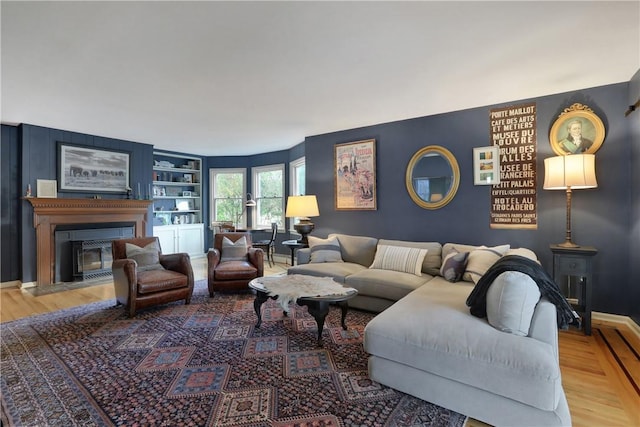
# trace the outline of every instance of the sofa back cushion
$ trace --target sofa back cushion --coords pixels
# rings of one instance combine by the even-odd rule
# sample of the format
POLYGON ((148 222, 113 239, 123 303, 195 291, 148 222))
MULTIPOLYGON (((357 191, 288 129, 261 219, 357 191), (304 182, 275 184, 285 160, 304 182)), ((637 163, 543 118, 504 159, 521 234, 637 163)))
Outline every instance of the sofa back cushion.
POLYGON ((404 246, 395 246, 378 244, 374 261, 369 268, 374 269, 390 270, 413 274, 420 277, 424 259, 427 254, 427 249, 419 248, 412 248, 404 246))
POLYGON ((461 280, 476 283, 483 274, 498 260, 507 253, 511 245, 503 245, 491 247, 467 245, 452 243, 446 243, 443 247, 443 258, 445 258, 451 253, 456 251, 461 253, 465 252, 469 253, 465 270, 461 280))
POLYGON ((427 249, 427 254, 423 261, 422 270, 423 273, 431 275, 438 275, 442 261, 442 245, 438 242, 419 242, 396 240, 392 240, 380 239, 379 244, 414 248, 427 249))
POLYGON ((356 263, 368 267, 373 263, 375 256, 376 248, 378 243, 378 239, 372 237, 356 236, 343 234, 333 233, 328 236, 330 238, 336 236, 340 244, 341 257, 344 262, 356 263))
POLYGON ((310 251, 310 263, 342 262, 339 240, 335 237, 331 237, 324 239, 312 236, 308 236, 308 239, 310 251))

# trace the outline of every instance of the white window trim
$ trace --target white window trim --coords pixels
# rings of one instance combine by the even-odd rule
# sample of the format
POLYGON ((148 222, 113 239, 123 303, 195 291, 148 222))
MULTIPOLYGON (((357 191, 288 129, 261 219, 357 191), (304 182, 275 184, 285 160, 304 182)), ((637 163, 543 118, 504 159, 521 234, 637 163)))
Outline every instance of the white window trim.
MULTIPOLYGON (((252 177, 252 186, 253 190, 252 195, 254 199, 259 198, 256 190, 258 186, 257 178, 259 173, 280 170, 282 174, 282 186, 281 190, 282 196, 281 209, 283 213, 283 222, 286 228, 285 205, 286 194, 285 189, 285 167, 283 162, 278 164, 267 165, 252 167, 251 171, 252 177)), ((257 221, 257 209, 253 209, 252 214, 252 223, 254 226, 258 226, 257 221)))
MULTIPOLYGON (((211 225, 215 220, 215 205, 214 201, 215 195, 215 179, 217 174, 228 173, 241 173, 243 177, 242 179, 242 183, 243 188, 241 197, 244 199, 247 193, 247 168, 209 168, 209 184, 210 193, 209 197, 210 215, 210 219, 209 224, 211 225)), ((246 228, 246 210, 242 216, 242 221, 241 226, 246 228)))
MULTIPOLYGON (((290 190, 289 195, 306 195, 304 194, 299 194, 297 182, 296 168, 306 164, 306 157, 304 156, 290 162, 289 166, 290 186, 290 190)), ((297 220, 297 218, 285 218, 285 221, 288 221, 289 225, 289 231, 295 232, 293 225, 297 220)), ((306 194, 306 188, 305 191, 306 194)))

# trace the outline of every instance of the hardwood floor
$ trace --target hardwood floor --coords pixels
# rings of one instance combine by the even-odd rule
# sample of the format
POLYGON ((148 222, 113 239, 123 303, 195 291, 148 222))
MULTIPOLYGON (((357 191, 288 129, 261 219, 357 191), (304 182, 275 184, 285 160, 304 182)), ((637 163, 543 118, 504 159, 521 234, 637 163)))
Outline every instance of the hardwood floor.
MULTIPOLYGON (((593 321, 593 336, 586 336, 579 331, 560 331, 559 338, 560 362, 563 379, 563 384, 572 416, 573 425, 577 427, 606 426, 640 426, 640 338, 625 325, 593 321)), ((53 293, 40 295, 36 289, 24 289, 10 288, 0 290, 0 323, 37 314, 49 312, 102 300, 115 298, 111 281, 107 280, 90 286, 53 293)), ((206 259, 197 259, 193 262, 195 280, 206 279, 206 259)), ((265 274, 273 274, 286 271, 287 265, 279 263, 270 268, 265 265, 265 274)), ((472 419, 468 427, 485 425, 472 419)))

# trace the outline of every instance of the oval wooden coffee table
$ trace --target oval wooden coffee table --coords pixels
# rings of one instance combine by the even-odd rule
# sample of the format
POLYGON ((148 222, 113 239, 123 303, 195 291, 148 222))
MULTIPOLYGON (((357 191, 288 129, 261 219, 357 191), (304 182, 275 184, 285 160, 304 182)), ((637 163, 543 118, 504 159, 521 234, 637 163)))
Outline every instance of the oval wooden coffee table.
MULTIPOLYGON (((357 295, 357 290, 350 288, 345 288, 345 294, 335 294, 319 296, 301 296, 296 299, 296 304, 300 306, 307 306, 309 312, 314 318, 317 324, 318 330, 318 345, 322 347, 322 335, 325 319, 329 311, 330 304, 337 304, 341 309, 341 325, 344 330, 348 330, 345 321, 348 308, 348 301, 357 295)), ((261 307, 269 298, 273 299, 277 299, 279 295, 269 295, 269 290, 259 281, 264 278, 256 278, 249 283, 249 287, 256 291, 256 298, 254 301, 254 308, 258 319, 255 327, 260 329, 261 323, 261 307)), ((305 276, 306 281, 317 279, 318 283, 321 280, 327 280, 326 277, 305 276)), ((291 280, 291 276, 282 275, 286 277, 291 280)), ((273 280, 273 276, 268 279, 273 280)), ((285 316, 288 314, 284 311, 285 316)))

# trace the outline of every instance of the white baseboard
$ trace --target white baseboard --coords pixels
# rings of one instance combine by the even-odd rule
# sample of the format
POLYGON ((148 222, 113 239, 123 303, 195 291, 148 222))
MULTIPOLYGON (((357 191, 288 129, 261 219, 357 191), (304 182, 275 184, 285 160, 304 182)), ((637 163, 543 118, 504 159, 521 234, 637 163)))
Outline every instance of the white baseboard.
POLYGON ((0 283, 0 289, 15 288, 20 288, 21 286, 21 282, 19 281, 10 281, 8 282, 4 282, 0 283))
POLYGON ((596 312, 592 312, 592 321, 600 321, 608 323, 620 324, 625 325, 640 339, 640 326, 628 316, 618 315, 608 313, 596 312))

